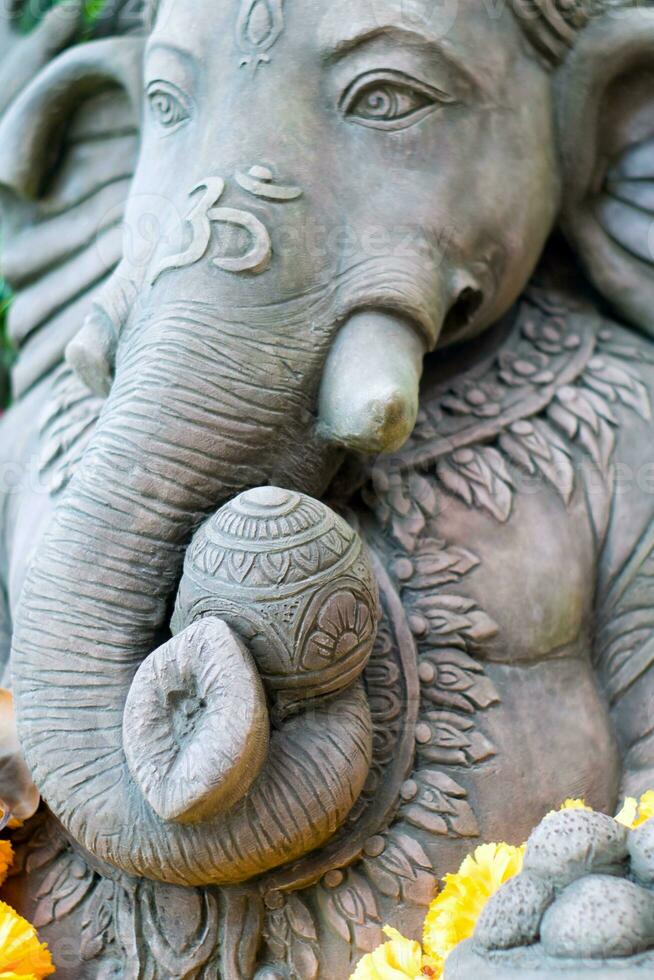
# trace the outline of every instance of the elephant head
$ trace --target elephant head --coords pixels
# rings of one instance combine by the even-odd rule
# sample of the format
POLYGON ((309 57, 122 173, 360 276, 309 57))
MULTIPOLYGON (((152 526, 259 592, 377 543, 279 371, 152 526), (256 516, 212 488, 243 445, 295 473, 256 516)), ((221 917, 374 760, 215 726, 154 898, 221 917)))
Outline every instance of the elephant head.
MULTIPOLYGON (((204 519, 244 490, 271 484, 320 496, 348 448, 370 454, 401 447, 416 419, 423 362, 495 325, 526 285, 563 208, 571 241, 587 241, 590 185, 574 183, 574 134, 580 111, 542 38, 558 35, 529 29, 529 41, 513 9, 464 0, 453 8, 419 0, 409 13, 401 0, 238 0, 164 0, 156 6, 145 54, 143 140, 127 210, 124 261, 67 356, 83 378, 108 395, 95 435, 58 508, 28 577, 16 622, 13 661, 21 739, 37 785, 69 833, 95 855, 132 872, 184 884, 240 879, 271 865, 268 859, 226 873, 207 857, 208 826, 231 824, 237 790, 226 780, 223 793, 163 794, 149 758, 123 736, 125 727, 151 739, 167 727, 164 702, 151 694, 160 676, 190 664, 179 683, 197 675, 207 650, 221 648, 231 669, 247 678, 250 695, 241 733, 256 732, 241 768, 264 766, 267 725, 251 657, 272 684, 266 650, 247 651, 221 623, 230 611, 206 597, 209 626, 180 613, 173 641, 166 632, 187 548, 204 519), (133 248, 142 229, 154 229, 148 250, 133 248), (139 704, 150 729, 138 727, 139 704)), ((652 17, 623 25, 623 57, 612 60, 613 79, 626 72, 633 83, 639 140, 648 136, 638 106, 648 80, 634 74, 652 37, 652 17)), ((355 685, 315 710, 316 737, 331 724, 351 737, 361 695, 355 685)), ((591 51, 574 69, 591 75, 594 106, 616 90, 603 72, 605 61, 591 51)), ((291 858, 324 839, 329 827, 297 839, 277 860, 291 858)), ((265 801, 278 823, 292 819, 271 794, 265 801)), ((342 821, 357 789, 353 786, 344 806, 339 792, 334 821, 342 821)), ((232 608, 234 631, 244 634, 238 611, 232 608)), ((241 801, 257 786, 247 778, 241 801)))

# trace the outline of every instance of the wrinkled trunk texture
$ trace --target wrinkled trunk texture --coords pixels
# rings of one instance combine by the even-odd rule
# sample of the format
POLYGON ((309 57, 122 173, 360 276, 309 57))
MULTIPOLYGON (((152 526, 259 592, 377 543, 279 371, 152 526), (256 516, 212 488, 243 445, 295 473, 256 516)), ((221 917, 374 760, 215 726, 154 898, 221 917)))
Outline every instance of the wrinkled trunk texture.
POLYGON ((357 689, 323 710, 316 710, 300 730, 290 723, 272 737, 269 759, 250 796, 224 816, 194 826, 165 823, 146 804, 126 765, 122 741, 123 707, 137 667, 162 640, 190 536, 204 517, 242 489, 267 482, 282 459, 302 458, 304 431, 325 351, 319 340, 298 321, 271 332, 269 324, 216 323, 207 307, 190 304, 167 317, 142 321, 127 331, 119 351, 115 383, 90 449, 56 511, 53 523, 29 574, 16 625, 13 659, 21 738, 29 765, 47 803, 75 839, 97 856, 131 873, 180 884, 224 883, 243 880, 266 869, 272 844, 278 864, 303 854, 311 831, 326 840, 345 818, 361 788, 353 765, 350 797, 336 804, 321 759, 327 744, 340 743, 344 758, 360 758, 368 737, 360 719, 362 693, 357 689), (281 760, 286 752, 303 759, 303 786, 290 786, 281 760), (286 803, 296 798, 293 816, 286 803))

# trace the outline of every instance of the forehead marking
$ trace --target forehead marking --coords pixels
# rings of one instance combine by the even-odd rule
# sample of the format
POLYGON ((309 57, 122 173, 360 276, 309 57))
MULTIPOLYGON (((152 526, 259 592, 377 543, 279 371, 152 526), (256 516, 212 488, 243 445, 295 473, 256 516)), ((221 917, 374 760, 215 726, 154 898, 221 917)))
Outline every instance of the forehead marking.
POLYGON ((255 74, 260 64, 269 63, 270 59, 269 52, 282 34, 284 27, 283 0, 241 0, 240 9, 236 27, 236 40, 242 56, 239 66, 249 68, 255 74))

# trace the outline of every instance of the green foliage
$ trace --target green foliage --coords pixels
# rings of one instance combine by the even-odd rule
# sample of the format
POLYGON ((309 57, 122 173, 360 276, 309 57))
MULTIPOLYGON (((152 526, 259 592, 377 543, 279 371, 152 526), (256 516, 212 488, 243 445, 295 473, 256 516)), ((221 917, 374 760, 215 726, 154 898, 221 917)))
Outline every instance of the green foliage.
POLYGON ((6 314, 10 300, 10 294, 4 283, 0 279, 0 411, 7 407, 10 395, 9 371, 14 355, 6 335, 6 314))
MULTIPOLYGON (((19 28, 23 33, 27 33, 35 27, 51 7, 63 4, 71 0, 20 0, 16 17, 19 28)), ((100 16, 104 8, 110 0, 85 0, 83 7, 83 21, 89 29, 100 16)))
MULTIPOLYGON (((8 341, 6 330, 6 314, 10 301, 10 292, 0 276, 0 413, 8 406, 10 395, 9 371, 15 355, 8 341)), ((49 10, 58 5, 64 5, 72 0, 20 0, 14 7, 17 27, 22 33, 28 33, 35 28, 49 10)), ((91 30, 111 0, 84 0, 82 7, 83 32, 80 39, 90 35, 91 30)))

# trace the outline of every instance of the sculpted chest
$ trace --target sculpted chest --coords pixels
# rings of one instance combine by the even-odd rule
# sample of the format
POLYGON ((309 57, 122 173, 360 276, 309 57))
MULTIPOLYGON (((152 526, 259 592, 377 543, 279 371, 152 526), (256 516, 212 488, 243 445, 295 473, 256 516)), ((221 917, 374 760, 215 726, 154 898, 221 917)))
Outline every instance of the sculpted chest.
MULTIPOLYGON (((377 520, 371 539, 391 573, 415 643, 420 685, 420 706, 416 734, 417 769, 436 768, 452 778, 474 812, 474 829, 486 839, 506 838, 508 828, 518 842, 555 799, 583 795, 599 808, 611 811, 618 793, 619 755, 604 695, 600 693, 594 635, 599 614, 596 605, 614 491, 610 477, 614 455, 621 438, 620 409, 648 417, 647 397, 634 362, 609 352, 617 337, 587 317, 559 313, 529 300, 524 304, 498 351, 451 386, 442 385, 426 403, 418 434, 401 457, 375 467, 365 498, 377 520)), ((456 823, 441 814, 430 825, 443 835, 438 860, 447 864, 456 823)))
MULTIPOLYGON (((599 692, 592 661, 593 591, 589 586, 596 573, 595 543, 584 501, 574 501, 569 512, 553 492, 541 487, 539 494, 517 496, 511 517, 504 525, 452 498, 428 524, 413 553, 384 541, 385 558, 393 572, 416 647, 421 703, 416 731, 417 768, 431 768, 447 774, 464 790, 474 812, 474 823, 464 833, 475 828, 487 840, 511 832, 517 842, 555 798, 584 796, 607 810, 614 806, 620 764, 608 713, 599 692)), ((459 829, 441 814, 431 827, 444 832, 438 860, 448 866, 452 839, 459 829)))

